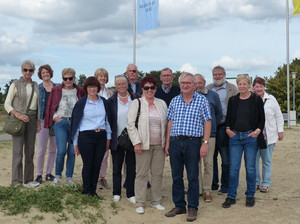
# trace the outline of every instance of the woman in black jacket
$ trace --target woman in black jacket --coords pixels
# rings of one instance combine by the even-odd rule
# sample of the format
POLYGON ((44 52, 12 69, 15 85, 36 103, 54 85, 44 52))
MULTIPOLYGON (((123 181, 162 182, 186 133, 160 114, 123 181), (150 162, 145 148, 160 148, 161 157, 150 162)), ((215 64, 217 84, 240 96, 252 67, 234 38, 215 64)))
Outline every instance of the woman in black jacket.
POLYGON ((125 156, 126 170, 126 193, 127 198, 131 203, 135 204, 134 182, 135 180, 135 155, 134 151, 130 151, 129 149, 123 148, 118 144, 118 137, 127 124, 127 112, 132 101, 137 98, 135 94, 130 93, 127 91, 128 87, 128 83, 125 77, 121 75, 115 77, 115 83, 116 91, 113 96, 108 99, 108 102, 112 117, 111 124, 112 131, 111 148, 110 146, 112 156, 113 166, 113 200, 117 202, 120 200, 121 194, 121 188, 122 174, 121 174, 123 162, 125 156))
POLYGON ((230 162, 228 195, 225 201, 222 205, 224 208, 228 208, 232 205, 236 203, 235 197, 236 198, 239 179, 239 174, 241 163, 242 154, 244 153, 245 166, 246 170, 247 191, 245 192, 246 196, 246 207, 253 207, 255 204, 255 200, 254 196, 255 192, 256 171, 255 167, 256 155, 258 148, 264 146, 265 144, 264 138, 261 130, 263 130, 265 121, 265 117, 262 99, 249 91, 251 87, 249 75, 238 75, 236 81, 239 92, 236 96, 232 96, 229 100, 228 104, 226 122, 225 120, 226 128, 226 132, 229 137, 229 158, 230 162))

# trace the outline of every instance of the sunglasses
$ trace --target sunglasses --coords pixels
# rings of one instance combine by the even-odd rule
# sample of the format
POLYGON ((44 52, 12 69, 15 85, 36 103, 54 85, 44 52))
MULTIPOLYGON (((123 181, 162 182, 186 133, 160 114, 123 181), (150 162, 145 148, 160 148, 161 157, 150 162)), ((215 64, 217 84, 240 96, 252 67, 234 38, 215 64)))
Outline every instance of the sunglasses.
POLYGON ((136 73, 138 71, 136 70, 128 70, 128 72, 131 72, 136 73))
POLYGON ((157 88, 153 85, 154 86, 145 86, 142 88, 146 91, 150 90, 148 89, 154 90, 157 88))
POLYGON ((24 68, 23 71, 24 73, 25 71, 25 73, 29 71, 30 73, 34 72, 34 69, 28 69, 24 68))
POLYGON ((66 81, 72 81, 73 79, 73 77, 64 77, 63 80, 66 81))

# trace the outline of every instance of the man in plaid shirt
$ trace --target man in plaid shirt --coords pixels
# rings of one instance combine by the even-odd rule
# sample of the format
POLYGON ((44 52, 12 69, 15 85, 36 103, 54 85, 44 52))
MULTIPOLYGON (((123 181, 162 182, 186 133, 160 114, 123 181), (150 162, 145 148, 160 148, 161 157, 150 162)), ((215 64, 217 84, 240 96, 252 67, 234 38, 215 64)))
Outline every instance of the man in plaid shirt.
POLYGON ((193 221, 197 219, 197 213, 199 202, 199 167, 198 167, 200 156, 205 157, 208 152, 208 141, 210 137, 211 125, 211 115, 208 101, 204 96, 195 92, 195 77, 190 73, 182 73, 179 79, 181 94, 173 98, 170 104, 167 116, 168 121, 167 132, 167 139, 165 149, 166 156, 170 155, 170 161, 173 181, 172 190, 172 196, 175 207, 164 215, 168 217, 173 217, 179 214, 186 213, 186 204, 184 192, 183 170, 185 166, 187 172, 188 186, 187 198, 188 204, 188 212, 187 221, 193 221))

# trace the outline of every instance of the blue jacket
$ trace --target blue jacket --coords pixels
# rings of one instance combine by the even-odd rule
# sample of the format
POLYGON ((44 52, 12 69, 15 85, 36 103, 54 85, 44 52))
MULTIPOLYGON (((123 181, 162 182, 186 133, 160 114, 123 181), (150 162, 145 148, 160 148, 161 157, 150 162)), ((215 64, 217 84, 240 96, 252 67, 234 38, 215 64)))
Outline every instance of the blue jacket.
MULTIPOLYGON (((40 110, 40 119, 44 119, 44 112, 47 105, 47 102, 45 102, 45 92, 46 92, 43 86, 43 83, 40 83, 39 86, 39 104, 40 108, 39 106, 40 110)), ((58 85, 60 84, 54 83, 53 82, 53 87, 58 85)))
MULTIPOLYGON (((73 109, 71 117, 70 132, 70 137, 71 143, 73 143, 73 139, 76 133, 80 123, 83 116, 84 110, 86 104, 87 98, 86 94, 84 97, 77 101, 73 109)), ((105 98, 100 96, 103 101, 106 113, 106 115, 110 125, 111 127, 111 115, 107 101, 105 98)))
MULTIPOLYGON (((117 142, 118 135, 117 137, 118 129, 117 125, 118 115, 118 105, 117 92, 116 92, 108 99, 108 103, 111 115, 111 124, 110 122, 112 133, 111 140, 110 145, 111 143, 110 148, 112 150, 117 150, 118 140, 117 142)), ((132 100, 136 99, 137 98, 135 95, 135 94, 130 93, 130 96, 132 100)))

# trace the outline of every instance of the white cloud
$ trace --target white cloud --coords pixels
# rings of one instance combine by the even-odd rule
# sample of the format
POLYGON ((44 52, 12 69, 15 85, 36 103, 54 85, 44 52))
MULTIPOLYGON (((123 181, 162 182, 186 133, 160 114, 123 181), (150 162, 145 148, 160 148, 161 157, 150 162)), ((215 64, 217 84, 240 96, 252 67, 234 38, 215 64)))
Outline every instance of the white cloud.
POLYGON ((192 66, 190 63, 185 63, 187 64, 183 64, 179 70, 179 71, 184 72, 188 72, 194 74, 198 72, 198 69, 197 68, 192 66))

